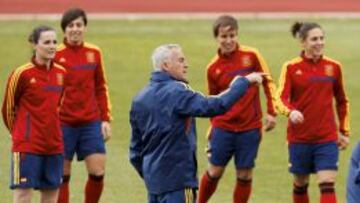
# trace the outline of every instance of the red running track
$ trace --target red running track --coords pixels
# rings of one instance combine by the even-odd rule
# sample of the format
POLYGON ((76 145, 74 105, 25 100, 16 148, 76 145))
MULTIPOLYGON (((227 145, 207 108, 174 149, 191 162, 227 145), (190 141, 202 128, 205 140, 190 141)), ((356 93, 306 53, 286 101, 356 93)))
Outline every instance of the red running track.
POLYGON ((0 0, 0 14, 33 13, 61 13, 65 10, 71 7, 81 7, 92 13, 141 13, 145 12, 150 13, 185 12, 271 12, 360 12, 360 0, 246 0, 160 0, 77 0, 0 0))

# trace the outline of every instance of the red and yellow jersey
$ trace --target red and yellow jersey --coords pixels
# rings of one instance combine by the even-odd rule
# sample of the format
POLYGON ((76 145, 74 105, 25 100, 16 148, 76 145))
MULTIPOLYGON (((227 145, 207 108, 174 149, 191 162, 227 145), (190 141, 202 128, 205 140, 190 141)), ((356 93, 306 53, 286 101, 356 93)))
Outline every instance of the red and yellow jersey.
POLYGON ((324 56, 316 62, 306 58, 303 55, 287 62, 283 66, 279 82, 279 87, 277 97, 277 108, 279 112, 287 116, 295 109, 301 112, 304 117, 304 122, 300 124, 295 124, 288 122, 287 136, 290 143, 319 143, 337 140, 337 127, 334 113, 333 98, 336 100, 336 108, 339 120, 339 129, 342 134, 349 135, 349 103, 345 94, 344 83, 342 75, 341 64, 333 59, 324 56))
POLYGON ((66 43, 66 39, 58 48, 55 60, 66 68, 68 74, 66 80, 65 96, 60 113, 61 121, 66 124, 74 126, 90 122, 95 120, 110 121, 111 117, 110 111, 111 107, 105 74, 103 61, 100 49, 96 46, 88 43, 84 43, 78 46, 73 46, 66 43))
POLYGON ((59 114, 58 110, 60 105, 61 98, 63 93, 64 81, 66 70, 61 66, 52 62, 50 69, 36 63, 34 59, 32 61, 15 69, 9 77, 2 107, 2 115, 5 124, 12 136, 12 152, 25 152, 39 154, 56 154, 63 153, 63 143, 60 125, 59 114))
MULTIPOLYGON (((244 76, 254 72, 261 72, 270 73, 267 65, 263 58, 257 50, 253 48, 242 45, 229 55, 222 55, 218 50, 218 53, 208 66, 207 71, 207 78, 208 90, 210 95, 216 95, 226 90, 234 77, 239 75, 244 76)), ((226 113, 211 119, 212 126, 218 127, 227 130, 238 132, 262 127, 262 115, 259 91, 259 87, 253 84, 247 91, 245 95, 226 113)), ((263 82, 264 91, 266 96, 267 104, 267 113, 275 116, 276 115, 274 103, 275 101, 275 86, 272 77, 268 76, 263 82)))

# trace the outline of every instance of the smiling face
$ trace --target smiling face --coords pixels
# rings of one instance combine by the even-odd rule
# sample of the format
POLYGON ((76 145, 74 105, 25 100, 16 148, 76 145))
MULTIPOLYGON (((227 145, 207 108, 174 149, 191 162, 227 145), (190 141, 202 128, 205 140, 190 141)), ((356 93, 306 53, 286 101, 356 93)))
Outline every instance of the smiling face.
POLYGON ((52 59, 54 59, 56 52, 56 46, 57 44, 56 35, 55 31, 51 30, 47 31, 41 32, 37 43, 32 45, 35 51, 35 55, 39 62, 43 62, 43 63, 52 59))
POLYGON ((69 23, 66 27, 65 30, 65 36, 68 43, 72 45, 78 45, 82 43, 84 39, 84 34, 86 30, 86 26, 84 21, 82 17, 79 17, 69 23))
POLYGON ((163 70, 164 70, 168 73, 174 78, 180 81, 188 82, 187 81, 187 76, 186 78, 187 72, 187 70, 188 66, 184 55, 181 50, 182 49, 173 48, 171 51, 171 53, 168 59, 166 59, 163 65, 163 70))
POLYGON ((325 44, 324 37, 324 33, 322 29, 318 28, 314 28, 310 30, 309 30, 307 34, 307 37, 301 41, 301 44, 304 50, 306 56, 309 58, 317 59, 323 55, 324 46, 325 44))
POLYGON ((216 40, 220 49, 221 53, 226 55, 232 52, 236 49, 237 43, 237 30, 229 26, 225 26, 227 27, 219 27, 218 34, 216 37, 216 40))

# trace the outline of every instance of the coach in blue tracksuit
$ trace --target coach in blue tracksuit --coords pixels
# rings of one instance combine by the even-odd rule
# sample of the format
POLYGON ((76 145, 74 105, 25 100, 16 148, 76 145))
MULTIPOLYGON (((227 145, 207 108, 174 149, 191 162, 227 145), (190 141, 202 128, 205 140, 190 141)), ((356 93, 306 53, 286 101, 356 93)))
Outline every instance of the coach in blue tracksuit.
POLYGON ((349 174, 347 182, 347 203, 360 203, 360 141, 359 141, 356 147, 353 151, 350 161, 349 174))
POLYGON ((206 97, 199 93, 192 90, 187 84, 186 74, 188 66, 185 58, 179 45, 167 44, 159 47, 154 50, 152 57, 154 72, 152 73, 150 82, 133 100, 130 115, 130 121, 132 129, 132 134, 130 148, 130 161, 140 175, 144 180, 148 191, 148 197, 149 203, 195 203, 196 195, 196 190, 198 186, 197 173, 196 146, 196 130, 194 117, 198 116, 203 117, 209 117, 224 113, 227 110, 244 94, 251 83, 261 84, 263 73, 254 73, 244 77, 236 77, 228 90, 217 96, 206 97))

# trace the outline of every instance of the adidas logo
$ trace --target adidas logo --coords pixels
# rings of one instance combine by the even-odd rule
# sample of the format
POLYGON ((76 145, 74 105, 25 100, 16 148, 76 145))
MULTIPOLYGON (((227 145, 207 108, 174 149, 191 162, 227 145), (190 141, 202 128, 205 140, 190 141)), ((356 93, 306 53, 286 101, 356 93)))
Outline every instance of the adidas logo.
POLYGON ((297 75, 302 75, 302 71, 299 69, 294 73, 297 75))
POLYGON ((36 79, 33 77, 32 79, 31 77, 30 84, 32 84, 36 83, 36 79))

